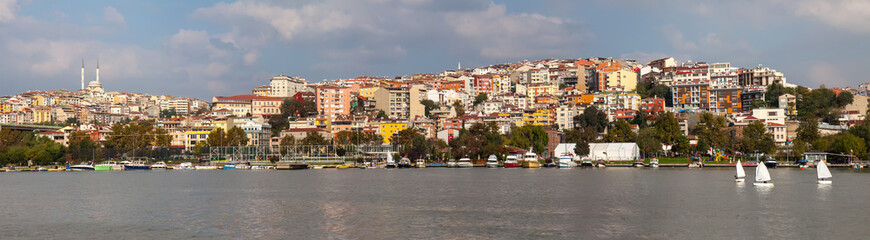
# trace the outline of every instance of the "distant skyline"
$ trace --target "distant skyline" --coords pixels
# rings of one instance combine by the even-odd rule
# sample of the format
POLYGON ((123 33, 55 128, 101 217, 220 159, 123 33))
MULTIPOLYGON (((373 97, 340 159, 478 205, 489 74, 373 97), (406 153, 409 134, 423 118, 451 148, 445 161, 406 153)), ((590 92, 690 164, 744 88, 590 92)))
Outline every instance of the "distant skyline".
POLYGON ((863 42, 870 37, 870 2, 850 0, 816 1, 812 0, 662 1, 593 1, 383 0, 363 1, 341 0, 307 1, 243 1, 231 2, 191 1, 33 1, 0 0, 0 95, 11 95, 29 90, 79 89, 81 58, 86 59, 86 81, 94 80, 96 63, 100 59, 101 80, 105 90, 177 95, 207 100, 216 95, 247 94, 254 87, 267 84, 270 77, 277 74, 299 76, 314 82, 365 75, 380 76, 438 72, 455 68, 458 62, 467 67, 549 58, 613 57, 635 59, 642 63, 655 58, 673 56, 679 61, 730 62, 737 67, 753 67, 761 64, 783 72, 790 83, 816 87, 823 83, 829 87, 855 86, 870 79, 863 71, 870 45, 863 42))

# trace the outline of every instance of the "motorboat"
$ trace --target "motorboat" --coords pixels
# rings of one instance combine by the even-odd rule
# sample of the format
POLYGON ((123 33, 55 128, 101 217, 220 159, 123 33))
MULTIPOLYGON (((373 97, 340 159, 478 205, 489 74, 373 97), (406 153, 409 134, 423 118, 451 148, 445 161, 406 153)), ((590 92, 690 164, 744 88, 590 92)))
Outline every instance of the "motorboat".
POLYGON ((470 159, 468 158, 460 158, 456 164, 456 167, 459 168, 469 168, 473 167, 473 165, 470 159))
POLYGON ((234 170, 236 169, 236 165, 231 163, 232 164, 227 164, 222 166, 221 169, 226 170, 234 170))
POLYGON ((406 158, 408 157, 402 157, 398 163, 398 168, 412 168, 414 167, 411 163, 410 159, 406 158))
POLYGON ((652 158, 649 163, 649 167, 654 168, 658 168, 659 166, 659 160, 656 158, 652 158))
POLYGON ((265 166, 259 165, 254 165, 250 167, 250 170, 266 170, 267 168, 265 166))
POLYGON ((559 157, 558 167, 561 168, 568 169, 573 168, 577 166, 576 162, 574 162, 573 157, 572 155, 566 154, 559 157))
POLYGON ((162 161, 160 161, 150 166, 152 170, 164 170, 168 169, 168 166, 162 161))
POLYGON ((642 159, 639 159, 635 161, 632 165, 632 166, 637 168, 641 168, 645 167, 642 159))
POLYGON ((767 158, 764 162, 764 166, 765 164, 767 168, 775 168, 777 167, 777 163, 776 159, 772 158, 767 158))
POLYGON ((817 172, 818 184, 832 184, 832 175, 825 162, 824 161, 820 161, 817 167, 817 172))
POLYGON ((595 166, 599 168, 605 168, 606 166, 605 161, 603 160, 599 160, 595 166))
POLYGON ((97 171, 117 171, 124 170, 124 166, 120 164, 115 161, 106 161, 102 163, 94 166, 94 170, 97 171))
POLYGON ((496 155, 493 154, 488 157, 486 162, 485 165, 486 168, 497 168, 498 166, 498 160, 496 156, 496 155))
POLYGON ((521 167, 521 164, 517 161, 517 157, 514 155, 508 155, 505 160, 503 165, 505 169, 506 168, 517 168, 521 167))
POLYGON ((419 160, 416 160, 415 165, 416 168, 424 168, 426 167, 425 160, 421 159, 417 159, 419 160))
POLYGON ((192 164, 191 162, 184 162, 178 165, 173 169, 177 170, 193 170, 195 169, 192 164))
POLYGON ((736 165, 736 169, 735 182, 744 182, 745 174, 745 173, 744 169, 740 160, 739 159, 736 165))
POLYGON ((755 180, 754 185, 756 186, 767 187, 772 187, 775 185, 770 181, 772 180, 770 175, 768 169, 765 164, 757 164, 755 175, 755 180))
POLYGON ((148 163, 147 162, 143 160, 135 160, 124 165, 125 170, 150 170, 151 166, 146 164, 148 163))
POLYGON ((93 171, 95 170, 95 166, 91 163, 89 162, 86 162, 75 165, 70 166, 67 168, 73 171, 93 171))
POLYGON ((541 167, 537 154, 535 154, 530 148, 530 151, 525 154, 523 159, 522 166, 524 168, 539 168, 541 167))
POLYGON ((449 168, 453 168, 456 167, 457 163, 456 161, 450 160, 452 161, 448 161, 446 166, 449 168))
POLYGON ((591 159, 585 158, 581 161, 580 167, 594 167, 596 165, 591 159))
POLYGON ((198 170, 217 170, 218 168, 217 166, 211 165, 198 165, 193 167, 195 168, 193 169, 198 170))

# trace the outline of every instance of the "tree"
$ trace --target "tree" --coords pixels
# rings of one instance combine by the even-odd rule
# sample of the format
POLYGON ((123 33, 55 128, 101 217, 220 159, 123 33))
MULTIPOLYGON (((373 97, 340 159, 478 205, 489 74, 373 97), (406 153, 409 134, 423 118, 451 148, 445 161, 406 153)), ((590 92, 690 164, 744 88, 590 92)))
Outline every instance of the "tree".
POLYGON ((698 125, 692 131, 698 138, 698 149, 706 149, 711 147, 715 149, 722 149, 731 146, 730 135, 725 132, 726 122, 724 118, 719 116, 716 116, 710 113, 705 113, 701 115, 698 125))
POLYGON ((499 154, 503 152, 504 142, 504 138, 498 131, 498 125, 493 122, 487 123, 475 123, 466 130, 461 130, 459 136, 453 140, 449 144, 452 148, 452 152, 454 156, 478 157, 485 157, 491 154, 499 154))
POLYGON ((632 130, 632 128, 630 124, 624 120, 619 120, 612 125, 608 130, 604 138, 604 142, 635 142, 637 136, 632 130))
POLYGON ((672 145, 677 141, 678 137, 683 135, 679 127, 679 123, 672 112, 662 112, 658 117, 655 122, 654 127, 657 139, 663 144, 668 145, 672 145))
POLYGON ((809 117, 805 117, 800 123, 797 131, 797 135, 796 139, 808 143, 812 143, 820 138, 818 130, 818 122, 813 118, 809 117))
POLYGON ((850 154, 861 154, 866 152, 865 146, 865 140, 847 132, 839 134, 835 137, 828 150, 828 151, 837 153, 850 154))
POLYGON ((280 146, 291 146, 296 145, 296 140, 294 136, 288 134, 281 139, 279 143, 280 146))
POLYGON ((285 99, 279 108, 281 113, 276 116, 272 116, 269 121, 272 128, 272 135, 279 135, 280 132, 286 129, 289 125, 289 118, 297 119, 303 117, 307 117, 317 113, 317 109, 315 103, 311 100, 299 101, 291 98, 289 99, 285 99))
POLYGON ((578 156, 585 156, 589 155, 590 150, 588 142, 582 141, 577 141, 575 147, 573 151, 578 156))
POLYGON ((209 146, 217 147, 222 146, 227 146, 228 144, 226 141, 226 134, 223 129, 219 127, 214 129, 209 133, 207 138, 207 142, 209 146))
POLYGON ((473 105, 476 106, 488 100, 488 97, 486 93, 480 93, 475 97, 473 105))
POLYGON ((388 117, 388 115, 384 112, 386 111, 381 110, 377 113, 376 118, 381 119, 387 119, 388 117))
POLYGON ((650 128, 645 128, 640 130, 637 137, 637 141, 636 141, 640 148, 641 152, 648 154, 653 154, 661 151, 662 147, 661 143, 657 137, 657 133, 654 129, 650 128))
POLYGON ((779 106, 779 97, 785 94, 790 94, 795 95, 795 88, 790 88, 784 87, 782 84, 776 83, 768 86, 765 92, 765 102, 767 106, 784 108, 786 106, 779 106))
POLYGON ((515 128, 511 131, 510 137, 508 141, 508 144, 519 148, 528 149, 529 147, 533 147, 535 152, 539 153, 546 151, 546 147, 549 139, 547 134, 545 130, 540 126, 530 125, 526 125, 521 127, 515 128))
POLYGON ((742 145, 746 153, 753 152, 768 153, 772 153, 776 150, 776 146, 771 133, 767 132, 765 124, 759 121, 754 121, 748 125, 743 128, 743 132, 742 145))
POLYGON ((64 125, 66 126, 79 125, 79 122, 77 118, 73 117, 71 118, 67 118, 65 121, 64 125))
POLYGON ((586 129, 589 128, 599 133, 603 132, 608 124, 607 116, 605 112, 599 111, 595 106, 590 106, 585 109, 581 114, 574 117, 574 126, 586 129))
POLYGON ((456 116, 463 116, 465 115, 465 111, 464 107, 460 101, 459 100, 455 100, 457 101, 454 101, 453 105, 452 105, 456 113, 456 116))
POLYGON ((178 116, 178 115, 175 108, 171 108, 169 109, 165 109, 160 111, 160 118, 170 118, 178 116))
POLYGON ((306 137, 301 140, 301 145, 328 145, 329 141, 321 135, 321 134, 314 130, 313 130, 306 133, 306 137))
POLYGON ((439 105, 433 101, 429 99, 425 99, 420 101, 420 102, 424 107, 424 113, 426 117, 431 117, 431 110, 439 108, 439 105))
POLYGON ((248 144, 249 140, 246 133, 240 127, 236 126, 233 126, 226 134, 226 143, 230 146, 243 146, 248 144))
POLYGON ((154 128, 151 122, 135 122, 127 124, 117 124, 112 127, 112 132, 107 136, 106 146, 115 148, 132 149, 136 150, 156 146, 165 147, 169 145, 171 138, 164 129, 154 128))

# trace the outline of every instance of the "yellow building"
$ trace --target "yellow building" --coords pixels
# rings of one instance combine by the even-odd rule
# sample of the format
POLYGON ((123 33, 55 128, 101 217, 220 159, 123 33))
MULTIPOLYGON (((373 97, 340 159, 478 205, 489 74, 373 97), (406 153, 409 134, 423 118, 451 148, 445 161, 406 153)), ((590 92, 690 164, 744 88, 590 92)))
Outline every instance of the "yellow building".
POLYGON ((390 137, 402 130, 406 129, 407 128, 407 124, 405 123, 391 122, 382 122, 379 126, 379 131, 384 140, 383 141, 388 144, 390 143, 390 137))
POLYGON ((623 87, 624 91, 635 91, 637 83, 638 76, 636 72, 627 70, 626 69, 622 69, 617 71, 612 72, 606 75, 607 83, 607 87, 623 87))
POLYGON ((552 84, 538 83, 540 84, 531 84, 527 89, 527 96, 532 97, 533 97, 544 94, 556 95, 556 92, 559 86, 552 84))
POLYGON ((364 85, 359 87, 359 96, 361 96, 367 98, 373 98, 376 90, 379 88, 377 85, 364 85))
POLYGON ((523 125, 533 125, 548 126, 553 125, 554 121, 552 112, 548 109, 539 109, 537 110, 530 110, 524 111, 523 116, 523 125))
POLYGON ((12 111, 12 104, 8 103, 0 103, 0 113, 8 113, 12 111))
POLYGON ((214 129, 221 128, 225 130, 226 132, 227 128, 227 122, 224 118, 224 120, 216 120, 212 122, 212 128, 214 129))
POLYGON ((185 147, 191 147, 195 146, 198 142, 205 141, 207 141, 209 132, 211 131, 195 130, 189 130, 184 132, 187 137, 185 140, 185 147))
POLYGON ((47 107, 34 107, 36 108, 32 108, 33 116, 33 122, 36 123, 52 122, 52 117, 51 108, 47 107))

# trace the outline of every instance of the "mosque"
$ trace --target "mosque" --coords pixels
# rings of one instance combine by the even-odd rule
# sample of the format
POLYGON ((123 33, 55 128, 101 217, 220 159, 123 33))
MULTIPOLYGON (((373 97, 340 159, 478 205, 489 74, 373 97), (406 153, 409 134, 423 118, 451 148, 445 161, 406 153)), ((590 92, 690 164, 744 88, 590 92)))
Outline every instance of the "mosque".
MULTIPOLYGON (((103 89, 99 79, 99 60, 97 60, 96 73, 96 77, 95 81, 88 82, 87 89, 93 92, 104 93, 104 89, 103 89)), ((82 58, 81 80, 81 88, 82 90, 86 89, 85 86, 85 66, 84 61, 82 58)))

